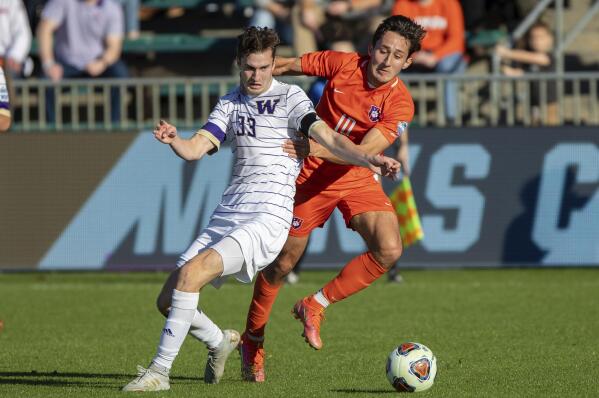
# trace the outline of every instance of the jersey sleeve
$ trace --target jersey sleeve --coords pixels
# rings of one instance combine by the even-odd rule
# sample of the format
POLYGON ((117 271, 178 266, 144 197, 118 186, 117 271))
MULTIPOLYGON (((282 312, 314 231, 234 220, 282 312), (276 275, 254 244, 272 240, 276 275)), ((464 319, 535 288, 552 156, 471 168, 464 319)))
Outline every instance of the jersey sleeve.
POLYGON ((391 143, 405 131, 412 120, 414 115, 414 106, 413 101, 406 89, 402 94, 397 95, 383 108, 382 117, 379 121, 373 128, 377 128, 384 136, 391 143))
POLYGON ((123 9, 117 4, 112 8, 110 10, 111 17, 106 28, 105 36, 118 37, 120 38, 124 36, 124 26, 125 26, 123 9))
POLYGON ((326 51, 321 51, 304 54, 301 58, 301 64, 303 73, 312 76, 318 76, 326 78, 328 80, 335 76, 343 67, 348 62, 353 58, 355 58, 357 54, 353 53, 345 53, 328 50, 326 51))
POLYGON ((306 94, 299 86, 291 85, 287 95, 287 104, 288 126, 296 131, 300 131, 302 119, 308 114, 315 111, 312 103, 306 94))
POLYGON ((50 20, 57 25, 61 25, 65 17, 67 5, 66 4, 66 0, 49 0, 44 7, 42 13, 42 19, 46 19, 50 20))
POLYGON ((226 140, 226 132, 228 131, 230 124, 230 102, 221 98, 216 105, 210 114, 207 121, 201 129, 196 133, 205 137, 211 141, 215 146, 215 150, 209 153, 212 154, 220 149, 220 144, 226 140))

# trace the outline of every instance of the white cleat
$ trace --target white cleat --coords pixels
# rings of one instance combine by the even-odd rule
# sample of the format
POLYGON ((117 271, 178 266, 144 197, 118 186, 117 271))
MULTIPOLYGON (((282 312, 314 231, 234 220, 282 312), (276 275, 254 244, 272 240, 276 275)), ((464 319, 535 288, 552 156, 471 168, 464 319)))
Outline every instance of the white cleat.
POLYGON ((228 357, 237 347, 240 341, 240 336, 238 332, 234 330, 223 330, 223 339, 217 347, 209 350, 208 357, 205 369, 204 382, 210 384, 218 384, 224 372, 226 362, 228 357))
POLYGON ((125 386, 123 387, 122 391, 129 392, 140 392, 155 391, 170 390, 169 377, 166 375, 150 368, 146 369, 138 365, 137 367, 138 373, 137 377, 125 386))

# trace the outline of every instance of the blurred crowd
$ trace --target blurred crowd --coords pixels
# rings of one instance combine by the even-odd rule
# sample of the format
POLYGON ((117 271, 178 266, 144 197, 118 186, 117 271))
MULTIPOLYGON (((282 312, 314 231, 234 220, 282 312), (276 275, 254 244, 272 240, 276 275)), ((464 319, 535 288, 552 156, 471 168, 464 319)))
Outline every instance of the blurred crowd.
MULTIPOLYGON (((246 23, 255 26, 266 26, 277 30, 284 41, 296 55, 321 49, 333 49, 339 51, 368 51, 368 39, 379 22, 389 14, 402 14, 414 19, 427 30, 427 34, 407 73, 440 73, 459 74, 465 72, 469 62, 488 57, 494 52, 502 59, 504 74, 514 75, 538 71, 553 71, 555 67, 553 56, 553 32, 549 26, 538 23, 531 28, 526 40, 516 49, 501 44, 501 40, 529 13, 537 2, 529 0, 268 0, 230 0, 245 9, 246 23)), ((33 76, 57 82, 64 78, 124 78, 128 76, 127 66, 122 60, 123 40, 137 40, 140 36, 140 19, 153 15, 137 0, 0 0, 0 66, 8 80, 33 76), (37 49, 36 68, 29 55, 32 42, 32 31, 36 37, 37 49)), ((447 117, 450 122, 455 116, 456 90, 455 83, 447 82, 444 91, 447 117)), ((46 89, 47 119, 53 122, 54 98, 53 87, 46 89)), ((119 118, 119 93, 116 89, 111 95, 113 121, 119 118)), ((167 11, 173 18, 187 11, 179 7, 173 7, 167 11)), ((317 83, 312 94, 316 100, 320 89, 317 83)), ((550 87, 549 97, 555 95, 550 87)))

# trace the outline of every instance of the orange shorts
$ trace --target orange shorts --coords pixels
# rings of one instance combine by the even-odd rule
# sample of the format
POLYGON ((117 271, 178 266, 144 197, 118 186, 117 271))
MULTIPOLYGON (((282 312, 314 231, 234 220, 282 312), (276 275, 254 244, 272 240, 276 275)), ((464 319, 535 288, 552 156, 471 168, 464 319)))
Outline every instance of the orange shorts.
POLYGON ((298 185, 295 197, 294 215, 289 235, 299 237, 308 236, 315 227, 322 227, 329 218, 336 207, 340 210, 348 227, 352 218, 359 214, 372 211, 388 211, 394 213, 394 209, 391 204, 389 199, 382 189, 381 184, 373 183, 351 188, 336 189, 334 185, 318 191, 302 188, 302 184, 298 185))

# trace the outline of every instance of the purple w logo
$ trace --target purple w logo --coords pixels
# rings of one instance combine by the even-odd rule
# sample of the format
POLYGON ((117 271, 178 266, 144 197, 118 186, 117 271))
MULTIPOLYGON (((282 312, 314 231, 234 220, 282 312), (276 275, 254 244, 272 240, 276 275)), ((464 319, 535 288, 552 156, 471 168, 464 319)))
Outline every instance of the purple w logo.
POLYGON ((271 102, 271 100, 262 101, 257 101, 257 106, 259 114, 264 114, 265 109, 266 110, 268 114, 272 114, 275 110, 276 106, 280 100, 276 99, 271 102))

